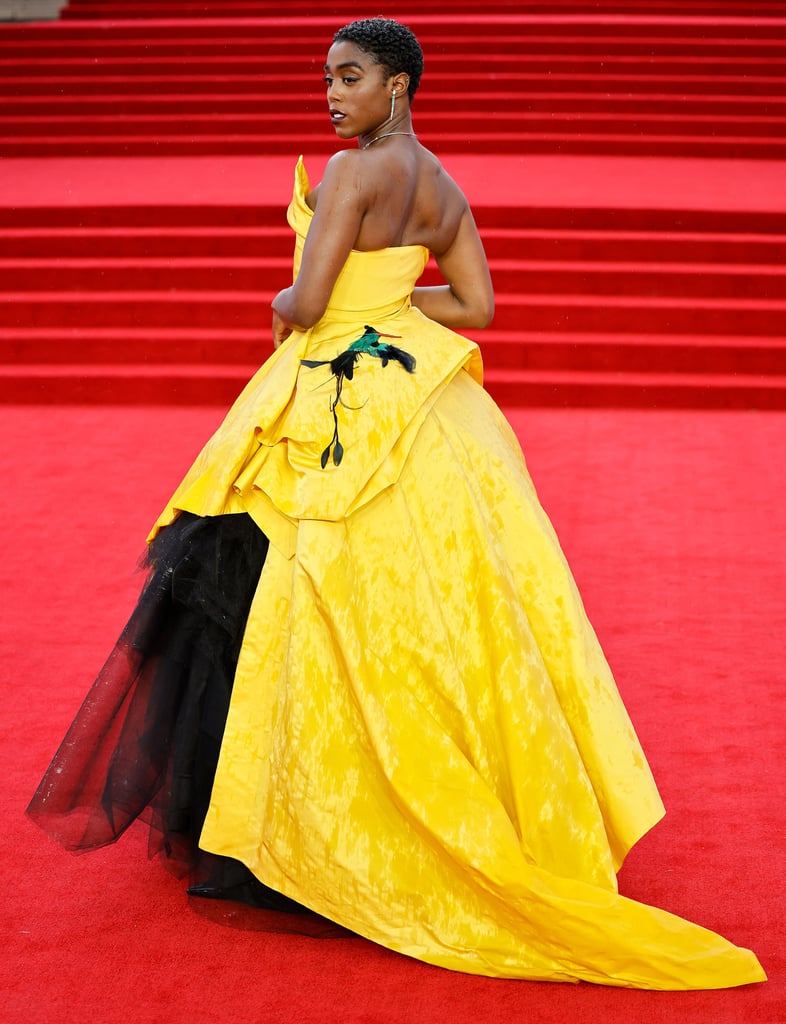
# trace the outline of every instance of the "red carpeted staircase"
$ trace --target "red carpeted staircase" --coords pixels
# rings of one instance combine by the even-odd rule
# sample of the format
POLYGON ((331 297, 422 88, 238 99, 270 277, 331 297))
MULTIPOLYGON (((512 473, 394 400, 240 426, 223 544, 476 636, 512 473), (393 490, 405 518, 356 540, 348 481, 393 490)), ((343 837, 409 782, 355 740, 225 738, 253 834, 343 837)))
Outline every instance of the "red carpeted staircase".
MULTIPOLYGON (((786 159, 786 5, 782 3, 622 3, 546 4, 465 1, 463 4, 412 3, 377 3, 373 9, 410 21, 423 42, 428 60, 428 84, 417 104, 419 133, 445 151, 503 153, 552 152, 786 159), (483 117, 467 132, 467 119, 477 113, 483 117)), ((326 127, 321 71, 326 41, 337 24, 366 8, 356 3, 190 3, 173 0, 80 0, 67 6, 63 23, 15 29, 0 63, 11 92, 0 112, 0 155, 164 155, 292 153, 293 138, 330 153, 336 142, 326 127)))
MULTIPOLYGON (((498 296, 498 315, 482 341, 489 389, 503 403, 786 408, 786 2, 479 3, 422 1, 417 4, 376 3, 374 12, 395 14, 419 32, 427 58, 427 75, 414 109, 416 130, 467 187, 487 247, 498 296)), ((0 197, 0 395, 5 401, 227 402, 269 351, 267 301, 291 279, 291 242, 279 195, 265 158, 307 152, 318 165, 336 146, 319 80, 326 44, 335 25, 367 11, 356 4, 82 0, 68 4, 61 23, 0 27, 0 146, 4 175, 16 178, 0 197), (226 183, 221 200, 203 195, 210 176, 226 183), (172 202, 168 175, 182 180, 184 194, 172 202), (78 203, 69 189, 76 179, 91 182, 78 203)))

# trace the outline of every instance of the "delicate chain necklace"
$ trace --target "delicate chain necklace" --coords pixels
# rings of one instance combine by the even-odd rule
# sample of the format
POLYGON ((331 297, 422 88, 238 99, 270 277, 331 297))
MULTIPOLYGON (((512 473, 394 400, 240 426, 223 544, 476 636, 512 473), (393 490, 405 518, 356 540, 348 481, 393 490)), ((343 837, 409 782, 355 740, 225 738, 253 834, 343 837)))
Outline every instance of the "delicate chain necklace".
POLYGON ((391 132, 385 133, 369 141, 361 147, 364 150, 368 148, 372 145, 384 139, 395 135, 406 136, 416 138, 416 133, 395 131, 396 132, 391 132))

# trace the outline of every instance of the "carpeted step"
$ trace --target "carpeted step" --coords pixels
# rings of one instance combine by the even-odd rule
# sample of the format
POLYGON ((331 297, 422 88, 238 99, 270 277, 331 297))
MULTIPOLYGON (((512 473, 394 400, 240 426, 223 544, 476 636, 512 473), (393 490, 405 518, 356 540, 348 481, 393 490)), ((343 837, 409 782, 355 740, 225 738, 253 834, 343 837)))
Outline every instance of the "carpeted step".
POLYGON ((79 292, 98 296, 103 291, 115 293, 120 304, 124 293, 144 291, 166 293, 204 291, 249 292, 263 287, 274 292, 292 283, 292 259, 291 246, 288 256, 230 257, 141 257, 105 258, 0 260, 0 294, 20 292, 79 292))
POLYGON ((699 265, 752 264, 751 273, 755 274, 757 265, 781 266, 786 250, 786 235, 777 232, 733 231, 724 232, 719 224, 717 231, 683 230, 665 225, 662 230, 629 230, 617 228, 610 219, 604 229, 555 227, 548 228, 506 227, 491 227, 480 222, 484 247, 490 259, 516 258, 536 260, 581 261, 588 263, 613 260, 638 263, 699 265))
POLYGON ((485 385, 499 404, 524 407, 545 406, 598 408, 731 409, 786 410, 786 376, 779 377, 765 376, 740 380, 734 375, 709 378, 705 375, 634 374, 566 372, 562 373, 525 371, 515 374, 490 371, 487 375, 485 385))
MULTIPOLYGON (((498 404, 516 406, 552 406, 646 408, 697 408, 786 410, 786 377, 767 376, 744 378, 718 376, 709 380, 705 375, 642 374, 521 371, 515 374, 488 371, 485 385, 498 404)), ((143 365, 72 367, 65 373, 62 366, 31 365, 0 368, 0 402, 53 404, 79 403, 144 404, 214 404, 224 407, 234 399, 256 367, 218 364, 180 365, 143 365)))
POLYGON ((599 297, 647 296, 666 300, 677 299, 778 299, 786 297, 786 267, 777 264, 769 265, 697 263, 678 263, 660 264, 656 261, 562 260, 526 260, 520 259, 491 259, 491 269, 495 287, 504 294, 516 290, 533 293, 536 289, 542 295, 589 295, 599 297))
POLYGON ((82 259, 88 257, 94 260, 168 258, 263 258, 278 255, 289 258, 289 274, 291 278, 291 257, 294 244, 292 232, 286 224, 279 227, 189 227, 43 228, 4 228, 0 240, 0 257, 21 262, 46 258, 52 260, 82 259))
POLYGON ((786 338, 777 337, 644 334, 565 332, 502 331, 493 328, 473 335, 481 347, 488 372, 503 373, 510 371, 530 370, 623 373, 652 373, 726 375, 786 375, 786 338))
MULTIPOLYGON (((282 10, 281 6, 266 0, 71 0, 63 12, 63 17, 71 18, 146 17, 152 11, 162 17, 181 16, 213 18, 255 17, 282 10)), ((786 6, 782 0, 752 0, 747 4, 738 0, 686 0, 682 4, 676 0, 595 0, 591 9, 598 15, 623 15, 634 18, 638 14, 668 16, 725 16, 757 18, 785 14, 786 6)), ((350 2, 338 3, 333 0, 288 0, 286 10, 288 14, 318 15, 323 12, 332 17, 366 17, 364 5, 350 2)), ((517 0, 516 9, 531 16, 542 15, 586 15, 588 6, 585 0, 517 0)), ((374 13, 404 19, 406 13, 444 14, 444 0, 419 0, 416 4, 398 0, 375 0, 374 13)), ((489 0, 482 5, 485 13, 510 13, 511 0, 489 0)), ((451 9, 457 13, 467 10, 477 11, 477 0, 452 0, 451 9)))
MULTIPOLYGON (((786 267, 778 265, 671 263, 595 260, 531 260, 517 259, 491 259, 490 265, 495 287, 502 294, 518 291, 559 296, 572 295, 609 296, 612 301, 620 296, 647 296, 669 300, 673 298, 758 299, 776 299, 786 297, 786 267)), ((187 290, 252 291, 262 286, 275 291, 291 283, 291 250, 283 256, 219 257, 213 255, 193 257, 86 257, 76 258, 0 259, 0 293, 44 291, 98 292, 104 290, 117 293, 152 290, 169 291, 187 290)), ((423 284, 439 283, 436 268, 424 274, 423 284)))
MULTIPOLYGON (((437 115, 450 108, 459 109, 465 113, 494 111, 497 116, 506 111, 514 118, 545 113, 663 117, 678 114, 686 118, 722 117, 779 118, 786 122, 786 95, 764 95, 737 97, 725 95, 642 95, 634 93, 611 95, 605 91, 593 95, 582 92, 544 93, 523 89, 501 91, 492 89, 469 97, 459 92, 439 92, 432 89, 417 100, 417 114, 437 115)), ((228 118, 268 117, 270 108, 270 96, 261 83, 258 93, 214 96, 207 92, 184 95, 157 93, 131 97, 125 94, 25 96, 4 100, 3 117, 12 118, 19 124, 36 123, 35 119, 44 118, 66 126, 88 117, 99 120, 110 116, 132 118, 199 118, 209 108, 212 115, 228 118)), ((277 113, 282 117, 285 113, 317 115, 325 125, 325 96, 314 96, 313 79, 302 84, 302 94, 296 91, 276 102, 277 113)))
MULTIPOLYGON (((782 53, 784 16, 755 19, 721 18, 665 18, 657 16, 610 19, 596 16, 589 7, 580 18, 532 17, 511 6, 506 14, 442 14, 438 16, 414 16, 410 23, 424 44, 432 40, 439 45, 434 59, 456 52, 471 53, 473 42, 496 43, 503 54, 526 47, 535 52, 617 52, 629 56, 649 49, 649 55, 687 53, 690 43, 697 57, 728 51, 733 56, 735 38, 741 55, 782 53)), ((316 60, 330 42, 337 21, 331 17, 283 15, 252 18, 239 21, 223 18, 196 20, 185 17, 154 17, 127 23, 105 20, 101 26, 77 26, 72 24, 8 25, 7 36, 34 57, 60 51, 65 58, 86 53, 93 57, 117 55, 150 56, 164 52, 173 57, 191 55, 193 50, 281 53, 305 53, 316 60), (74 48, 59 50, 67 42, 74 48)))
MULTIPOLYGON (((592 79, 612 93, 618 84, 643 83, 675 82, 676 77, 685 77, 683 88, 689 92, 717 92, 717 84, 733 84, 745 93, 743 78, 749 75, 753 85, 762 80, 770 84, 774 93, 784 76, 784 44, 772 54, 740 50, 690 57, 690 45, 682 56, 631 54, 628 45, 621 42, 618 55, 601 47, 596 55, 583 46, 570 55, 563 43, 553 55, 525 47, 506 47, 494 55, 494 70, 506 81, 528 81, 535 83, 546 74, 592 79)), ((153 78, 165 92, 169 82, 191 81, 193 89, 218 77, 226 82, 225 92, 236 82, 260 83, 272 60, 297 61, 290 73, 294 90, 309 85, 303 78, 311 68, 311 88, 314 93, 325 93, 320 81, 324 54, 313 46, 301 55, 271 53, 271 47, 249 55, 226 56, 218 47, 210 47, 210 52, 185 56, 182 47, 177 56, 157 55, 149 50, 145 57, 115 58, 104 52, 101 58, 62 56, 37 59, 26 54, 0 57, 0 79, 11 93, 17 81, 67 85, 95 81, 123 83, 138 77, 142 83, 153 78)), ((429 61, 429 74, 444 81, 458 61, 473 60, 473 53, 463 44, 452 52, 435 54, 429 61)), ((487 70, 477 81, 477 90, 496 81, 487 70)), ((494 49, 500 41, 491 39, 482 43, 494 49)), ((4 29, 0 28, 0 39, 9 51, 4 29)))
POLYGON ((192 326, 195 322, 204 327, 231 329, 235 327, 269 329, 269 305, 277 291, 261 288, 257 291, 242 292, 228 291, 182 291, 169 293, 157 290, 112 292, 108 290, 98 293, 43 291, 17 292, 7 295, 0 293, 0 329, 29 326, 46 328, 87 326, 108 327, 142 327, 151 329, 192 326))
POLYGON ((741 299, 627 296, 597 296, 569 294, 549 296, 519 293, 498 295, 494 326, 501 330, 564 331, 625 333, 700 334, 719 336, 729 334, 786 337, 786 299, 741 299))
MULTIPOLYGON (((723 206, 724 194, 717 205, 708 200, 705 208, 670 206, 555 205, 553 195, 547 205, 528 205, 521 195, 490 196, 478 192, 473 201, 473 214, 483 237, 528 237, 530 232, 549 238, 583 236, 628 238, 642 236, 646 246, 657 237, 681 250, 696 235, 706 242, 718 237, 720 247, 730 239, 740 239, 743 244, 764 242, 775 247, 776 262, 781 262, 786 241, 786 197, 775 196, 772 210, 744 204, 723 206)), ((10 206, 0 204, 0 246, 15 232, 83 232, 128 231, 159 232, 163 237, 172 231, 242 229, 287 231, 285 207, 278 203, 250 200, 227 203, 226 194, 221 202, 212 203, 198 197, 178 203, 151 197, 149 202, 132 203, 126 193, 113 197, 95 195, 104 164, 99 163, 91 174, 92 201, 66 205, 29 201, 10 206)), ((614 180, 593 186, 593 197, 610 199, 623 175, 636 173, 626 164, 602 165, 602 171, 614 180)), ((644 202, 656 198, 671 199, 681 183, 681 161, 662 167, 663 197, 655 197, 646 192, 634 199, 644 202)), ((199 173, 202 164, 173 165, 163 162, 157 178, 180 174, 190 177, 199 173)), ((728 179, 723 191, 744 188, 748 169, 742 164, 738 173, 728 179)), ((127 187, 138 165, 130 160, 118 185, 112 182, 109 189, 127 187)), ((562 180, 587 172, 568 161, 559 169, 562 180)), ((504 180, 513 180, 514 168, 527 184, 528 165, 515 163, 506 171, 504 180)), ((294 160, 291 152, 285 162, 288 192, 294 160)), ((263 200, 267 190, 262 181, 253 194, 263 200)), ((703 180, 711 180, 711 170, 698 165, 703 180)), ((149 173, 150 165, 146 164, 137 173, 149 173)), ((502 188, 501 180, 494 178, 495 188, 502 188)), ((80 194, 91 190, 80 183, 80 194)))
POLYGON ((219 364, 257 367, 273 352, 270 324, 252 328, 240 328, 223 325, 213 328, 192 325, 183 328, 115 327, 99 327, 77 324, 70 327, 5 327, 0 338, 0 364, 54 365, 145 364, 153 365, 182 364, 219 364))
MULTIPOLYGON (((580 118, 574 113, 553 112, 548 118, 535 111, 486 112, 483 117, 483 130, 473 136, 473 143, 482 140, 488 147, 498 139, 502 142, 538 138, 553 134, 557 138, 569 137, 570 130, 580 120, 581 133, 597 135, 600 139, 622 138, 627 135, 642 136, 656 144, 661 137, 671 140, 682 136, 698 144, 699 137, 708 136, 704 143, 744 139, 772 146, 773 156, 783 144, 786 125, 786 116, 750 115, 745 117, 681 114, 645 114, 641 112, 622 112, 586 115, 580 118)), ((26 138, 51 138, 53 146, 75 139, 126 139, 126 144, 155 142, 159 139, 232 137, 245 136, 259 142, 266 137, 260 130, 260 114, 239 115, 194 113, 185 119, 182 115, 155 113, 127 115, 122 120, 122 132, 118 132, 118 118, 108 112, 85 119, 77 114, 8 115, 4 111, 0 115, 0 135, 17 139, 22 147, 26 138)), ((298 138, 327 137, 332 149, 336 139, 328 136, 329 120, 325 109, 318 111, 302 111, 295 126, 290 112, 269 111, 264 118, 264 124, 272 135, 288 139, 290 150, 296 147, 298 138)), ((465 110, 418 111, 418 135, 445 138, 456 136, 467 117, 465 110)))
MULTIPOLYGON (((286 33, 279 40, 265 32, 258 39, 255 32, 215 39, 215 33, 184 38, 182 30, 162 33, 157 22, 151 36, 128 37, 114 31, 108 36, 73 38, 63 31, 47 39, 37 35, 23 37, 20 29, 4 26, 1 33, 5 44, 0 59, 0 71, 10 78, 51 74, 93 76, 133 72, 171 76, 189 70, 196 79, 222 69, 231 59, 239 62, 233 74, 240 74, 248 64, 255 73, 272 75, 265 62, 279 59, 287 65, 281 74, 295 85, 310 76, 312 86, 320 82, 326 39, 322 32, 287 46, 286 33)), ((515 31, 476 39, 475 43, 495 52, 494 68, 510 74, 536 70, 514 66, 512 59, 525 57, 538 63, 575 60, 575 67, 614 75, 618 65, 642 76, 679 71, 683 65, 690 68, 690 76, 699 76, 728 61, 727 76, 762 59, 766 63, 758 72, 759 76, 783 64, 784 34, 782 26, 775 26, 759 40, 753 34, 734 45, 734 31, 713 39, 650 37, 639 38, 566 36, 564 32, 534 36, 515 31), (691 47, 698 65, 691 62, 691 47)), ((428 73, 448 73, 456 60, 472 58, 473 38, 441 35, 434 38, 435 53, 428 53, 428 73)), ((489 74, 489 67, 479 69, 483 77, 489 74)))
MULTIPOLYGON (((683 232, 502 228, 480 226, 488 259, 590 264, 613 261, 669 268, 673 264, 684 264, 690 274, 697 265, 737 265, 737 274, 756 276, 759 266, 769 265, 781 271, 786 244, 786 234, 683 232)), ((27 260, 104 259, 227 258, 253 259, 276 256, 290 260, 294 242, 289 226, 208 227, 196 225, 176 228, 161 226, 142 227, 74 228, 1 228, 0 258, 25 264, 27 260)))
MULTIPOLYGON (((505 331, 494 329, 464 332, 479 343, 488 372, 559 371, 728 375, 748 376, 769 374, 781 376, 786 374, 786 338, 690 335, 682 336, 564 332, 505 331)), ((6 328, 0 339, 0 365, 51 365, 72 366, 97 364, 211 364, 236 365, 242 368, 260 365, 273 351, 268 325, 248 329, 222 326, 211 329, 197 326, 176 328, 124 327, 107 328, 78 325, 67 328, 26 327, 6 328)))
MULTIPOLYGON (((786 299, 743 299, 628 296, 518 293, 498 293, 494 326, 500 330, 603 332, 628 334, 639 333, 729 335, 786 336, 786 299)), ((257 291, 105 291, 100 293, 31 291, 0 294, 0 328, 32 326, 52 328, 81 325, 104 327, 186 327, 195 323, 208 327, 253 327, 267 325, 269 304, 276 292, 261 285, 257 291)))
MULTIPOLYGON (((586 135, 550 130, 542 133, 510 134, 487 132, 445 132, 431 135, 421 132, 418 136, 424 144, 445 154, 486 154, 515 155, 558 153, 564 156, 594 155, 656 157, 674 156, 748 160, 786 160, 786 139, 748 135, 698 138, 688 135, 646 135, 602 133, 586 135)), ((292 135, 245 134, 231 135, 218 133, 192 137, 181 135, 134 139, 124 135, 100 138, 92 135, 55 139, 45 134, 18 140, 16 136, 0 135, 0 157, 41 157, 52 156, 97 157, 139 156, 149 157, 210 156, 221 153, 227 156, 288 155, 299 145, 313 155, 328 155, 336 150, 335 142, 323 133, 310 137, 307 147, 292 135)))
MULTIPOLYGON (((525 64, 533 70, 520 70, 522 62, 513 70, 476 73, 477 92, 463 101, 477 103, 487 96, 506 91, 537 97, 560 96, 565 93, 591 100, 595 94, 607 102, 634 103, 639 96, 645 104, 651 96, 682 102, 685 98, 732 104, 741 99, 781 100, 786 79, 786 62, 747 63, 722 61, 716 65, 669 62, 664 69, 647 64, 645 74, 640 61, 590 59, 554 62, 528 58, 525 64)), ((166 76, 142 73, 89 75, 84 67, 72 66, 66 74, 49 74, 51 68, 39 68, 40 74, 23 62, 16 62, 13 74, 0 74, 5 94, 9 97, 51 100, 55 103, 102 101, 103 97, 126 97, 141 103, 155 103, 159 96, 184 99, 209 95, 218 106, 225 97, 252 97, 264 91, 268 82, 280 91, 282 81, 290 88, 280 102, 324 103, 324 92, 313 74, 271 75, 263 69, 253 73, 201 74, 192 67, 178 68, 177 72, 166 76)), ((429 66, 428 90, 417 96, 417 104, 437 106, 443 94, 455 95, 455 73, 429 66)))
MULTIPOLYGON (((176 204, 149 203, 150 205, 129 204, 125 196, 118 196, 119 202, 95 205, 80 204, 55 206, 50 204, 9 206, 0 206, 0 245, 7 244, 13 233, 33 232, 43 236, 50 230, 78 237, 81 232, 88 238, 94 232, 101 234, 108 232, 134 232, 167 234, 196 229, 206 231, 208 235, 214 230, 251 230, 263 232, 271 229, 274 234, 286 228, 286 212, 280 205, 261 201, 257 203, 217 204, 197 200, 176 204)), ((259 187, 260 198, 264 198, 265 188, 259 187)))
POLYGON ((69 367, 34 364, 9 367, 0 365, 0 404, 11 402, 15 404, 39 403, 46 404, 156 404, 179 405, 214 404, 225 406, 232 402, 257 367, 219 364, 189 364, 100 365, 69 367))

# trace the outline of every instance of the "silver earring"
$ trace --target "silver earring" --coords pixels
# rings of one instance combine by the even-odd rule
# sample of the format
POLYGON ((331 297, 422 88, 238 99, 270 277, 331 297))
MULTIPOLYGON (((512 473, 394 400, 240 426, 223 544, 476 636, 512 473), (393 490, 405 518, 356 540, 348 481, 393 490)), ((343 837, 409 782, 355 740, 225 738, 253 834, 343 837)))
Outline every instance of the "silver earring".
POLYGON ((396 96, 396 90, 393 90, 391 98, 391 108, 390 113, 389 120, 392 120, 394 116, 396 96))

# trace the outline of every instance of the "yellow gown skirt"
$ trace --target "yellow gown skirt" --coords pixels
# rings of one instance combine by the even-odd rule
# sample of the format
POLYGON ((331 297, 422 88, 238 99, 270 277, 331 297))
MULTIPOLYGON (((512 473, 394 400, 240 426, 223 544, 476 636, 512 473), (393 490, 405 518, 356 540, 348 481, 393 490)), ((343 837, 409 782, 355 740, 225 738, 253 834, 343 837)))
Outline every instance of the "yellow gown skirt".
MULTIPOLYGON (((332 920, 391 949, 446 968, 494 976, 661 989, 720 988, 765 980, 755 956, 706 929, 617 894, 616 873, 627 851, 664 813, 655 784, 550 523, 538 501, 514 433, 481 385, 476 345, 423 317, 406 299, 428 256, 419 246, 351 254, 322 321, 308 332, 293 335, 252 379, 167 506, 156 531, 185 510, 202 516, 248 512, 271 541, 247 623, 201 847, 243 861, 263 883, 332 920), (358 358, 332 415, 337 383, 329 363, 362 335, 366 324, 416 360, 415 369, 365 353, 358 358), (344 457, 336 465, 330 443, 336 425, 344 457)), ((308 226, 307 179, 301 162, 289 216, 297 236, 295 272, 308 226)))

